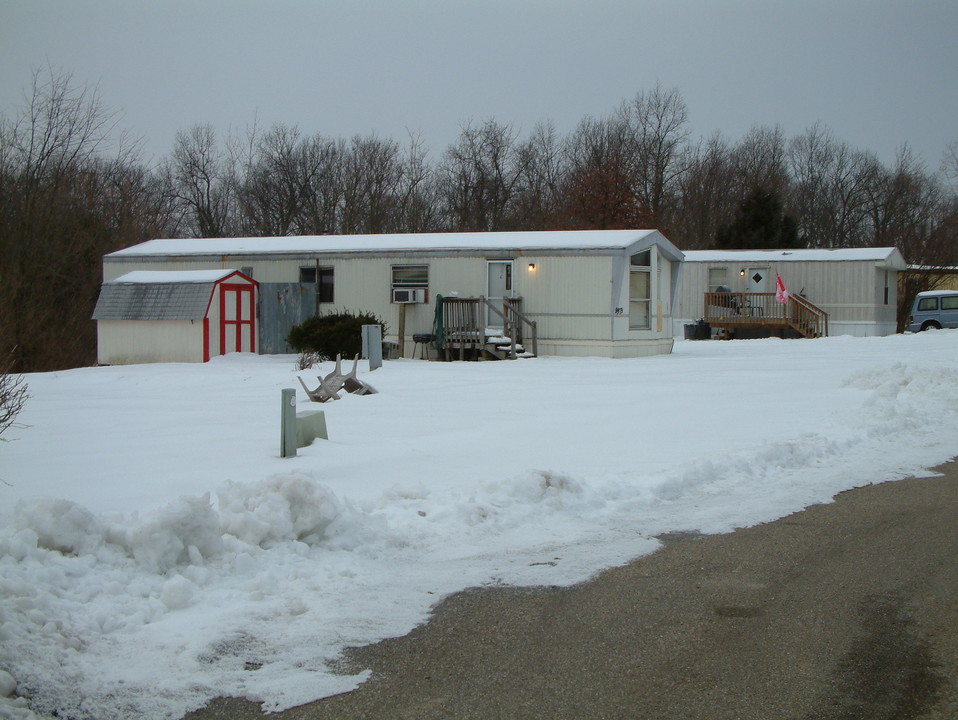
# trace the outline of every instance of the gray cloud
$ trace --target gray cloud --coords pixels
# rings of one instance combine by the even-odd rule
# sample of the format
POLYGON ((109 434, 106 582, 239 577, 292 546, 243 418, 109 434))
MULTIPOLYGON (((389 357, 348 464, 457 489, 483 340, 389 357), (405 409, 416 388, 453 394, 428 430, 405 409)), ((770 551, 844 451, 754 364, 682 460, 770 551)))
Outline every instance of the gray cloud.
POLYGON ((73 73, 77 82, 98 85, 103 101, 123 114, 122 125, 144 138, 144 154, 156 158, 169 152, 176 130, 207 121, 221 131, 282 122, 336 137, 373 132, 403 141, 407 131, 418 132, 435 156, 454 140, 462 123, 494 117, 524 132, 548 118, 564 133, 585 116, 608 114, 623 100, 658 83, 679 89, 687 103, 695 136, 719 131, 736 140, 753 124, 781 124, 791 137, 819 120, 853 146, 874 151, 887 163, 905 141, 934 169, 947 143, 958 140, 958 43, 954 42, 958 5, 952 1, 909 0, 732 0, 707 2, 688 0, 486 0, 479 2, 450 0, 230 1, 136 3, 118 0, 75 2, 0 0, 0 109, 9 114, 19 105, 32 68, 51 65, 73 73))

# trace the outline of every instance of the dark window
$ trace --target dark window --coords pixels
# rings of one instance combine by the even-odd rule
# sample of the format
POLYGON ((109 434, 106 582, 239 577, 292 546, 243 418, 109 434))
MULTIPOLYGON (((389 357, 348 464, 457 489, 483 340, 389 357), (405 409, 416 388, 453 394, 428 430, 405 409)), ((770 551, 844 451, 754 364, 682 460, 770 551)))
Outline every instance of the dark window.
POLYGON ((318 291, 318 302, 323 303, 334 303, 334 267, 320 267, 319 271, 317 293, 318 291))
POLYGON ((305 266, 299 268, 299 284, 315 284, 317 281, 317 268, 314 266, 305 266))
POLYGON ((958 310, 958 295, 954 296, 948 296, 942 297, 941 302, 941 310, 958 310))
POLYGON ((917 309, 919 311, 933 311, 938 309, 938 297, 928 297, 920 299, 917 309))
POLYGON ((646 250, 631 256, 630 263, 632 266, 643 267, 647 267, 651 266, 651 250, 646 250))

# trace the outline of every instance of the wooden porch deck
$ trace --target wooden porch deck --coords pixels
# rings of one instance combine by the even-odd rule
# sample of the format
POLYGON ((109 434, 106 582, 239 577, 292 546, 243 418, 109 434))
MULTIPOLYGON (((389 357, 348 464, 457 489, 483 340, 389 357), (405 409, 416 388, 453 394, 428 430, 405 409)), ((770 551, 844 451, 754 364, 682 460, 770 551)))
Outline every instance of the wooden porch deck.
POLYGON ((736 330, 745 329, 765 331, 770 333, 793 331, 802 337, 809 338, 828 336, 828 313, 800 296, 790 296, 787 304, 779 303, 774 293, 758 293, 710 292, 705 295, 703 319, 719 332, 720 337, 728 338, 733 336, 736 330))
POLYGON ((483 296, 468 298, 443 298, 442 311, 442 335, 437 339, 441 356, 448 360, 455 358, 461 360, 468 358, 513 359, 520 357, 538 357, 536 322, 528 319, 521 311, 521 298, 505 299, 502 306, 497 306, 483 296), (502 335, 491 335, 487 333, 487 314, 491 310, 502 323, 502 335), (531 353, 525 349, 525 343, 531 344, 531 353))

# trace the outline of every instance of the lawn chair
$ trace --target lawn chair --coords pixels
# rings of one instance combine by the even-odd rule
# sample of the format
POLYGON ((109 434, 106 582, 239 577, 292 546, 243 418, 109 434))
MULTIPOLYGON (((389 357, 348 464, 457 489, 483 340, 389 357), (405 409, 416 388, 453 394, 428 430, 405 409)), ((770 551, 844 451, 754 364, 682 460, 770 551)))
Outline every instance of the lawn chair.
POLYGON ((353 366, 350 372, 345 375, 341 375, 340 364, 340 356, 337 356, 337 361, 336 372, 342 379, 342 389, 350 393, 360 395, 376 394, 377 392, 374 388, 367 383, 359 379, 356 375, 359 357, 358 353, 354 358, 353 366))
POLYGON ((341 387, 330 386, 324 378, 318 376, 319 386, 314 390, 310 390, 300 376, 296 376, 310 400, 317 402, 324 403, 331 400, 337 400, 341 398, 338 392, 341 387))
POLYGON ((354 359, 352 370, 344 376, 341 365, 341 355, 337 355, 335 369, 324 377, 316 376, 320 386, 314 390, 310 390, 298 375, 299 381, 307 395, 312 401, 324 403, 333 400, 340 399, 340 391, 344 390, 349 393, 361 395, 373 394, 377 392, 374 388, 356 377, 359 355, 357 354, 354 359))

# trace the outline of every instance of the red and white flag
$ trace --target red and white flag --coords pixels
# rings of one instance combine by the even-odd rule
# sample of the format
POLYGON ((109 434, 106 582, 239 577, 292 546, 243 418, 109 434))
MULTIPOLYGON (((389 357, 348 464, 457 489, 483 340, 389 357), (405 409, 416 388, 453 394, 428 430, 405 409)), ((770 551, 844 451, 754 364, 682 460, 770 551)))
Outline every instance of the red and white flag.
POLYGON ((776 299, 778 303, 786 304, 789 298, 789 294, 783 281, 777 271, 776 273, 776 299))

